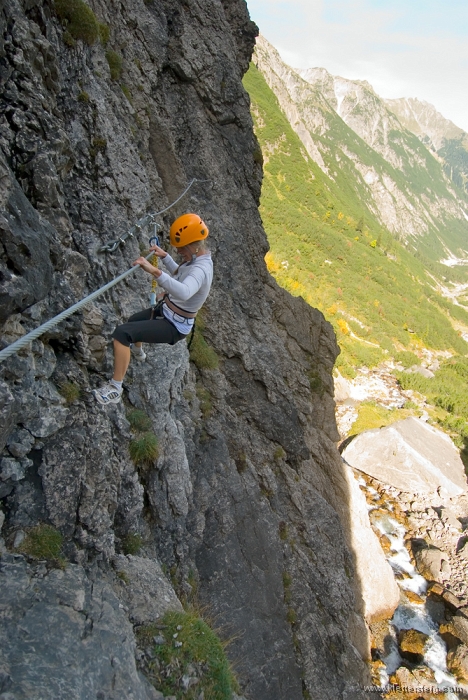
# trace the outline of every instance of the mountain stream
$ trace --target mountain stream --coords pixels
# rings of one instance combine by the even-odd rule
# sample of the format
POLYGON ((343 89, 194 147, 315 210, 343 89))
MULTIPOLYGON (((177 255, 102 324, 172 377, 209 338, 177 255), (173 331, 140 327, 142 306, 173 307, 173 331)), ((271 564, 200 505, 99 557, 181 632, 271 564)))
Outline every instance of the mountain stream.
MULTIPOLYGON (((387 494, 384 501, 382 494, 371 484, 373 480, 365 475, 358 475, 358 482, 366 496, 370 518, 374 529, 381 537, 388 562, 391 566, 402 593, 400 604, 389 622, 382 651, 378 653, 380 663, 376 663, 377 679, 384 692, 395 683, 402 685, 397 673, 399 668, 412 667, 414 674, 415 686, 431 688, 433 692, 414 695, 410 693, 397 695, 401 698, 422 698, 443 697, 447 700, 458 700, 468 692, 468 687, 462 685, 447 669, 446 657, 448 648, 439 633, 439 626, 444 618, 444 606, 427 595, 428 581, 417 572, 405 542, 409 542, 408 531, 402 521, 402 514, 397 504, 390 501, 387 494), (417 630, 428 637, 424 647, 423 660, 416 666, 407 663, 401 654, 398 642, 399 633, 405 630, 417 630), (460 689, 463 695, 457 694, 460 689)), ((397 697, 391 694, 383 694, 387 698, 397 697)))
MULTIPOLYGON (((465 528, 468 523, 468 493, 454 499, 445 500, 436 492, 433 496, 400 492, 393 486, 379 482, 361 471, 355 470, 355 476, 366 497, 371 525, 377 535, 400 588, 400 603, 391 620, 371 626, 373 660, 372 664, 373 680, 386 699, 423 700, 455 700, 468 696, 468 676, 457 672, 458 678, 447 669, 447 640, 452 651, 456 643, 461 650, 466 647, 461 641, 439 631, 450 626, 454 615, 464 615, 468 610, 468 556, 462 555, 468 539, 465 528), (413 543, 424 542, 440 550, 446 559, 446 565, 439 578, 424 578, 417 570, 413 543), (413 656, 401 650, 402 635, 409 632, 421 640, 418 656, 413 656)), ((359 402, 372 401, 386 408, 402 408, 408 399, 418 403, 423 416, 427 416, 424 403, 411 392, 403 392, 392 374, 393 366, 384 365, 374 370, 363 368, 354 380, 336 385, 337 415, 338 429, 343 437, 352 432, 352 425, 358 414, 359 402)), ((424 363, 429 369, 436 368, 438 357, 427 356, 424 363)))

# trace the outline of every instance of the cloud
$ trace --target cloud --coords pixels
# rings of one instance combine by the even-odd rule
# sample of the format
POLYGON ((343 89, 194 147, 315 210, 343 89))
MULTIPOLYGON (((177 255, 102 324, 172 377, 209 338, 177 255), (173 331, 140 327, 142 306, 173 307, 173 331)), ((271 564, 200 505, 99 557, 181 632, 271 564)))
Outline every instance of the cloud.
POLYGON ((302 68, 320 66, 334 74, 353 79, 366 79, 382 97, 416 97, 432 103, 445 116, 468 132, 468 113, 465 88, 468 56, 468 3, 452 0, 448 3, 437 0, 392 0, 392 4, 377 0, 248 0, 249 9, 260 30, 277 49, 289 65, 302 68))

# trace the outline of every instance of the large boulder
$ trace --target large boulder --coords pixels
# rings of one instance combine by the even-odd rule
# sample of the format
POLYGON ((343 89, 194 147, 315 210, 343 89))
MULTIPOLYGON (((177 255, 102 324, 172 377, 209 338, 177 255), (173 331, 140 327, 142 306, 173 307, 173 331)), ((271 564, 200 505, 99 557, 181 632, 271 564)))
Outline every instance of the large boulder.
POLYGON ((457 613, 448 623, 442 623, 439 628, 440 635, 450 635, 461 641, 463 644, 468 645, 468 619, 462 613, 457 613))
POLYGON ((468 648, 465 644, 461 644, 447 652, 447 666, 449 671, 456 676, 458 680, 465 683, 468 682, 468 648))
POLYGON ((448 555, 437 547, 424 542, 422 546, 413 544, 413 552, 417 568, 420 574, 429 581, 433 581, 440 582, 447 579, 450 575, 451 568, 450 568, 448 555))
POLYGON ((350 398, 351 393, 351 389, 349 381, 345 378, 337 370, 336 376, 334 376, 334 398, 337 403, 340 403, 350 398))
POLYGON ((410 629, 408 630, 402 630, 399 635, 398 639, 400 652, 403 657, 412 662, 419 663, 423 660, 425 644, 429 638, 429 636, 415 629, 410 629))
POLYGON ((444 488, 449 496, 458 496, 468 488, 463 465, 458 450, 448 436, 441 431, 416 418, 411 417, 402 421, 398 421, 387 427, 363 432, 350 442, 343 451, 342 455, 348 464, 368 474, 382 482, 393 486, 401 491, 413 493, 433 493, 440 487, 444 488))
POLYGON ((369 624, 384 619, 391 618, 399 602, 400 593, 391 568, 386 559, 379 541, 371 526, 368 513, 366 498, 353 474, 352 470, 344 465, 349 488, 350 536, 351 545, 355 556, 355 564, 364 604, 364 616, 369 624))
MULTIPOLYGON (((426 667, 416 667, 411 670, 401 665, 390 678, 390 684, 394 684, 394 689, 391 688, 389 693, 384 696, 389 700, 398 700, 403 697, 407 700, 420 700, 421 696, 421 687, 428 686, 435 687, 436 682, 432 670, 426 667), (404 693, 403 695, 400 688, 404 688, 404 693)), ((432 695, 425 697, 433 697, 432 695)))

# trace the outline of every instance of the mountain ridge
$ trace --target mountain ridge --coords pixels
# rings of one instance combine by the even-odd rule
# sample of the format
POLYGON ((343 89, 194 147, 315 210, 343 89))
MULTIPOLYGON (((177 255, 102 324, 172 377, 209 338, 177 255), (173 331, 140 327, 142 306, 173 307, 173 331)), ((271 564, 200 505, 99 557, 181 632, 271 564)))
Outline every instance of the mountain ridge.
MULTIPOLYGON (((442 114, 435 106, 428 102, 414 97, 388 99, 380 97, 371 84, 366 80, 348 79, 341 76, 331 74, 328 70, 322 67, 315 67, 306 69, 294 68, 295 72, 308 82, 319 86, 339 115, 342 117, 340 99, 334 90, 330 88, 331 84, 352 85, 371 92, 386 105, 390 112, 396 116, 402 126, 420 139, 423 144, 437 156, 440 161, 446 165, 446 173, 456 184, 460 185, 460 180, 447 170, 455 165, 443 152, 449 141, 460 143, 463 150, 468 152, 468 134, 464 130, 442 114)), ((465 192, 467 187, 463 186, 465 192)), ((464 186, 466 181, 465 175, 464 186)))
POLYGON ((446 174, 456 185, 466 193, 468 192, 468 134, 462 129, 445 117, 430 103, 414 98, 399 98, 401 99, 385 100, 390 109, 395 113, 405 127, 412 132, 432 151, 436 154, 442 163, 446 174))
POLYGON ((430 137, 430 144, 436 152, 441 148, 443 139, 457 138, 461 136, 468 136, 464 130, 448 119, 433 105, 427 101, 412 97, 413 98, 404 98, 384 99, 390 110, 396 114, 403 125, 419 137, 430 137))
POLYGON ((331 76, 324 68, 302 72, 315 82, 310 83, 283 62, 278 53, 263 36, 259 35, 253 60, 279 99, 280 105, 311 157, 327 175, 333 178, 339 177, 337 166, 342 169, 363 204, 375 218, 395 235, 403 237, 425 235, 429 237, 427 249, 433 249, 432 258, 437 255, 439 260, 446 257, 441 241, 461 257, 465 257, 467 227, 464 213, 468 203, 462 194, 456 192, 453 185, 443 171, 436 155, 430 152, 413 133, 402 127, 398 119, 368 85, 331 76), (337 97, 335 83, 340 87, 340 101, 337 97), (366 116, 371 112, 376 116, 371 119, 366 116))

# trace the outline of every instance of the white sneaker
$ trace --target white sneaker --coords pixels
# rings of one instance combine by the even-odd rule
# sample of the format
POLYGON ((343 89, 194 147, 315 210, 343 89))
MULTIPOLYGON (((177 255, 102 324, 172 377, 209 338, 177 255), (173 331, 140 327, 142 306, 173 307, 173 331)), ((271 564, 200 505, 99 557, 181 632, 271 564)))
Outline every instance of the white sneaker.
POLYGON ((105 405, 112 403, 116 403, 120 402, 123 389, 117 389, 112 383, 108 383, 97 389, 93 390, 92 394, 93 393, 96 399, 100 404, 105 405))
POLYGON ((141 362, 145 361, 146 357, 146 354, 141 347, 136 347, 138 346, 131 345, 131 352, 133 356, 136 360, 141 362))

